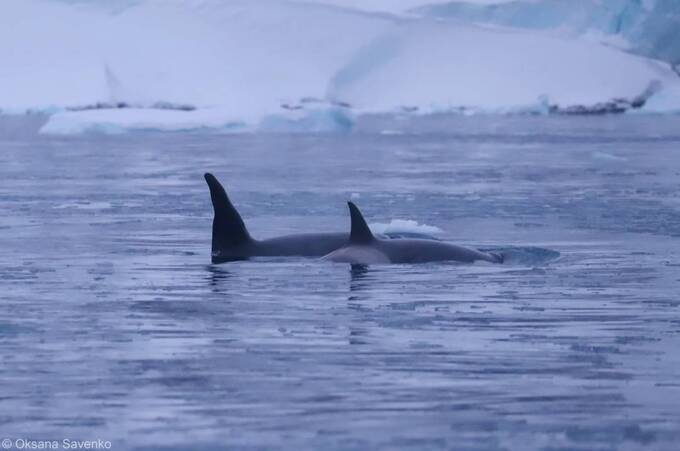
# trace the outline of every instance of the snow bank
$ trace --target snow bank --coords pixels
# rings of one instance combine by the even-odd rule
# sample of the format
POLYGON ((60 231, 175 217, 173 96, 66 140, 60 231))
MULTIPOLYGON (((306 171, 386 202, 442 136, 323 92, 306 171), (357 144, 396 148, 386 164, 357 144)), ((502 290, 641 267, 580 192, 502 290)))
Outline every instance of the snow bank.
POLYGON ((118 132, 130 129, 178 130, 208 128, 221 131, 284 130, 346 130, 352 126, 352 110, 359 113, 385 111, 540 112, 613 102, 628 105, 656 80, 665 101, 657 103, 657 109, 678 110, 674 103, 680 80, 667 66, 594 43, 548 36, 543 33, 511 32, 384 13, 378 14, 329 5, 281 0, 230 0, 179 0, 95 2, 50 2, 38 0, 2 0, 0 18, 0 111, 14 113, 37 110, 55 113, 43 129, 44 133, 118 132))

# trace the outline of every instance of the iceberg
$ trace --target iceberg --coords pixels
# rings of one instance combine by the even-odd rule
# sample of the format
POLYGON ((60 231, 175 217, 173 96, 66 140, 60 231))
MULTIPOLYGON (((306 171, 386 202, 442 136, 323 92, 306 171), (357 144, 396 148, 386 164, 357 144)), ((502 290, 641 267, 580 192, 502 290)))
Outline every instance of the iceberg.
MULTIPOLYGON (((342 0, 316 0, 323 3, 305 3, 289 0, 230 1, 206 0, 120 0, 109 2, 26 0, 3 0, 0 25, 0 113, 15 114, 38 111, 51 115, 41 133, 118 133, 130 130, 207 130, 219 132, 350 131, 358 115, 376 113, 423 114, 449 112, 465 114, 488 113, 571 114, 617 113, 652 105, 654 112, 680 111, 680 79, 668 64, 573 35, 558 35, 542 29, 502 29, 468 23, 475 20, 439 20, 434 10, 418 9, 421 15, 371 11, 339 6, 342 0)), ((508 2, 495 8, 517 7, 523 2, 508 2)), ((478 4, 471 11, 488 11, 491 6, 478 4)), ((416 0, 405 0, 397 4, 411 7, 416 0)), ((660 8, 664 0, 659 0, 652 7, 660 8)), ((632 34, 637 26, 626 25, 632 34)), ((559 17, 552 15, 552 27, 559 17)))
MULTIPOLYGON (((117 2, 113 12, 110 4, 77 2, 59 3, 36 0, 5 0, 0 22, 0 111, 14 113, 40 111, 51 113, 57 111, 63 116, 56 123, 74 122, 89 117, 93 120, 115 120, 120 125, 131 126, 134 122, 119 119, 126 114, 143 121, 135 126, 141 128, 168 120, 173 127, 194 126, 198 120, 205 120, 208 128, 238 122, 256 127, 264 118, 292 116, 284 105, 300 103, 303 98, 323 98, 328 80, 364 41, 380 33, 390 22, 386 19, 327 7, 266 0, 255 2, 234 0, 229 2, 208 1, 117 2), (175 114, 165 111, 164 105, 196 111, 192 114, 175 114), (74 110, 102 110, 112 107, 107 113, 68 114, 74 110)), ((53 123, 43 130, 54 130, 53 123)))
POLYGON ((567 114, 620 112, 641 107, 651 98, 680 84, 680 80, 666 64, 626 53, 610 47, 578 39, 559 37, 544 33, 510 29, 489 29, 474 26, 423 21, 399 25, 362 48, 335 76, 329 85, 328 97, 351 105, 361 111, 377 112, 388 111, 405 111, 425 113, 458 112, 465 114, 480 112, 507 113, 563 113, 567 114))

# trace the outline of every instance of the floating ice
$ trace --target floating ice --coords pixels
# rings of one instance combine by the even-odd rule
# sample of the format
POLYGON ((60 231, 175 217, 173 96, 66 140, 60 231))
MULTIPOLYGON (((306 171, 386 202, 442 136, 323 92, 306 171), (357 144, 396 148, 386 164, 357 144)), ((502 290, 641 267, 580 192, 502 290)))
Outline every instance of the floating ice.
POLYGON ((41 128, 40 133, 47 134, 59 134, 63 135, 89 133, 115 134, 130 131, 152 130, 171 131, 194 130, 204 128, 216 130, 232 130, 246 127, 245 123, 218 110, 203 110, 186 112, 182 111, 126 108, 127 109, 102 109, 79 111, 66 111, 57 113, 51 116, 46 124, 41 128))
POLYGON ((371 223, 370 228, 374 233, 381 234, 399 234, 404 233, 427 234, 433 235, 442 233, 441 229, 435 226, 424 224, 420 224, 416 221, 412 220, 397 219, 393 219, 388 223, 371 223))
POLYGON ((252 131, 275 132, 295 132, 299 131, 314 132, 344 131, 352 128, 353 118, 348 109, 336 106, 317 106, 309 109, 284 110, 261 117, 245 117, 236 112, 221 108, 210 108, 187 111, 149 108, 144 109, 136 108, 97 109, 77 111, 62 111, 52 115, 40 130, 41 134, 52 134, 65 135, 87 133, 116 134, 131 131, 187 131, 208 130, 212 132, 233 132, 252 131))

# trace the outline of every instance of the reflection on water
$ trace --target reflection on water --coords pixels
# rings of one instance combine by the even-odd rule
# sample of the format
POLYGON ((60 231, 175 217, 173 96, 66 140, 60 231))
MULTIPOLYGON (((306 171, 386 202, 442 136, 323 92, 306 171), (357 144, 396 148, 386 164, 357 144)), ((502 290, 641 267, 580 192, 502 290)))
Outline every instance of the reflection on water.
POLYGON ((350 292, 350 296, 347 300, 351 301, 357 299, 355 296, 360 295, 360 292, 365 291, 370 284, 371 278, 369 265, 353 264, 350 267, 350 282, 349 286, 350 292))
POLYGON ((228 291, 228 282, 232 275, 227 266, 219 266, 214 264, 212 265, 206 265, 206 270, 208 271, 209 275, 208 279, 213 292, 214 294, 225 293, 228 291))

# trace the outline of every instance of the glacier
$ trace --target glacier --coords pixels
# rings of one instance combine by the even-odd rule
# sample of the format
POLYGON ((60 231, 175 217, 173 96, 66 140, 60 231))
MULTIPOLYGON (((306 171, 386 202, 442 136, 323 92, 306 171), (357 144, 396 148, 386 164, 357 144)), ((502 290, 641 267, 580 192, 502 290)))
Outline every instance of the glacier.
MULTIPOLYGON (((217 132, 286 131, 347 131, 359 115, 378 113, 420 114, 445 113, 473 114, 486 113, 572 114, 635 111, 664 113, 680 111, 680 79, 666 60, 653 54, 635 54, 579 36, 554 34, 537 26, 530 30, 492 27, 490 16, 443 20, 435 8, 451 7, 452 3, 414 7, 415 0, 394 3, 392 7, 359 8, 360 2, 333 0, 306 2, 279 0, 243 1, 189 0, 90 2, 83 1, 5 0, 0 8, 0 114, 44 113, 50 116, 41 130, 45 134, 118 133, 133 130, 208 130, 217 132)), ((490 6, 486 2, 468 3, 466 12, 517 7, 519 1, 490 6)), ((662 1, 639 8, 661 8, 662 1)))
POLYGON ((412 8, 411 13, 418 15, 452 20, 457 22, 507 26, 520 28, 552 30, 564 34, 594 37, 644 56, 665 61, 674 66, 680 65, 680 3, 676 0, 518 0, 500 4, 484 4, 460 1, 427 5, 412 8))

